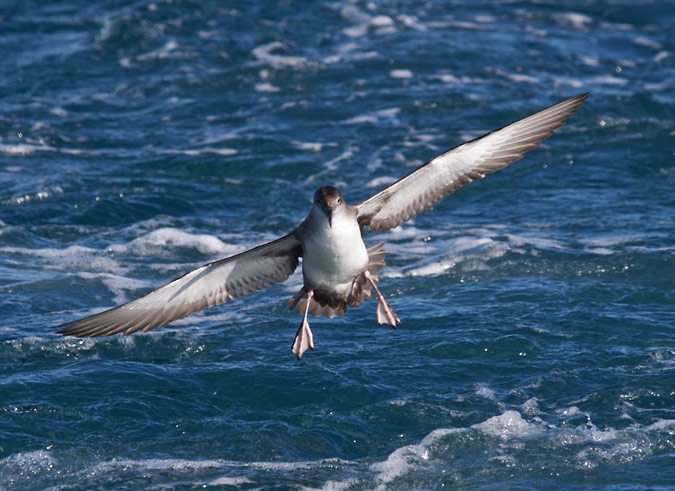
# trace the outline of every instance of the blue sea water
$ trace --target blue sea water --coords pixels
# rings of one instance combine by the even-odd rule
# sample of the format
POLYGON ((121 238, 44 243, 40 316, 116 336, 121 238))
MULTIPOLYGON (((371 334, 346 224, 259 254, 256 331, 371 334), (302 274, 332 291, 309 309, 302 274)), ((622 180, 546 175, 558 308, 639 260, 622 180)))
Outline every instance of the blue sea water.
POLYGON ((482 2, 387 1, 277 2, 196 2, 179 0, 9 1, 0 4, 0 385, 0 489, 440 489, 675 489, 675 10, 668 1, 482 2), (404 323, 398 330, 377 326, 372 299, 342 318, 312 320, 316 349, 297 361, 289 349, 300 319, 284 303, 302 284, 298 271, 288 282, 140 335, 87 339, 54 336, 55 326, 132 299, 206 262, 230 255, 289 232, 306 214, 315 188, 328 183, 342 188, 349 202, 358 202, 440 152, 573 95, 588 91, 592 97, 562 128, 521 161, 464 188, 397 230, 367 235, 368 245, 386 239, 389 254, 380 287, 404 323))

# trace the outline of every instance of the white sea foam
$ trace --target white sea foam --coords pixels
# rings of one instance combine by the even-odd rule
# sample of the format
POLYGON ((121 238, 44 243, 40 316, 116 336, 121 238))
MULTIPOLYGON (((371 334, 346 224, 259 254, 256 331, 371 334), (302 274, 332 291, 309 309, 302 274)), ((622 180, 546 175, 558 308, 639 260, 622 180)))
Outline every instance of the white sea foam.
POLYGON ((473 77, 463 76, 456 76, 452 74, 448 73, 442 73, 430 76, 430 79, 435 80, 439 80, 446 84, 458 85, 471 84, 481 84, 486 83, 485 79, 473 77))
POLYGON ((433 21, 426 23, 427 27, 434 29, 444 29, 453 28, 457 29, 481 31, 488 30, 493 30, 494 26, 480 22, 474 22, 462 20, 455 20, 450 16, 446 16, 446 20, 433 21))
POLYGON ((554 75, 552 78, 555 86, 561 86, 565 87, 566 86, 572 88, 579 89, 585 87, 585 81, 578 79, 565 75, 554 75))
MULTIPOLYGON (((442 229, 418 228, 413 220, 404 225, 383 233, 377 233, 366 238, 370 242, 385 241, 387 251, 406 260, 400 265, 389 264, 382 272, 383 277, 428 276, 440 275, 457 268, 463 271, 477 271, 490 269, 489 261, 502 257, 509 252, 538 256, 539 251, 578 251, 578 243, 583 246, 583 252, 600 255, 612 255, 624 250, 671 250, 675 248, 646 248, 634 243, 645 240, 645 236, 627 235, 616 235, 592 238, 570 238, 555 236, 546 232, 550 228, 550 224, 526 224, 527 230, 520 233, 507 233, 508 227, 496 224, 478 227, 445 224, 442 229)), ((372 186, 386 185, 386 181, 381 182, 374 180, 372 186)))
POLYGON ((270 83, 266 82, 261 82, 254 85, 254 89, 259 92, 264 93, 273 93, 278 92, 282 89, 270 83))
POLYGON ((276 68, 302 68, 311 64, 310 60, 304 57, 296 56, 292 56, 276 54, 275 51, 280 50, 285 48, 285 45, 278 41, 274 41, 257 47, 252 50, 252 54, 259 62, 271 65, 276 68))
POLYGON ((182 230, 174 228, 159 228, 143 236, 137 238, 126 244, 116 245, 110 246, 107 250, 112 252, 139 255, 144 255, 157 252, 168 247, 172 249, 180 247, 195 249, 204 254, 210 255, 221 254, 228 254, 239 251, 239 247, 226 244, 218 238, 212 235, 204 234, 191 234, 182 230))
POLYGON ((362 52, 355 50, 345 50, 339 49, 339 54, 329 56, 325 57, 323 61, 327 64, 331 64, 338 63, 342 61, 360 61, 375 58, 379 55, 377 51, 370 51, 362 52))
POLYGON ((38 152, 54 152, 58 150, 54 147, 46 144, 42 145, 20 143, 16 144, 0 144, 0 153, 11 156, 18 156, 22 157, 38 152))
MULTIPOLYGON (((663 60, 672 56, 672 53, 667 51, 659 51, 653 58, 654 62, 660 62, 663 60)), ((671 85, 667 84, 664 80, 663 86, 669 88, 670 86, 671 85)))
MULTIPOLYGON (((318 152, 322 151, 325 145, 324 143, 304 142, 292 141, 291 144, 296 148, 300 150, 318 153, 318 152)), ((333 146, 332 144, 329 146, 333 146)))
POLYGON ((626 243, 640 241, 644 239, 644 235, 634 234, 608 234, 608 235, 593 237, 585 237, 580 240, 583 244, 595 247, 613 247, 626 244, 626 243))
MULTIPOLYGON (((247 462, 222 459, 211 459, 197 460, 166 458, 141 459, 116 458, 98 463, 86 474, 104 475, 117 472, 119 468, 127 469, 132 468, 146 471, 155 470, 168 470, 180 472, 196 472, 207 469, 233 470, 240 469, 257 469, 269 472, 283 471, 306 470, 325 467, 331 468, 352 465, 352 462, 334 458, 311 461, 283 462, 269 461, 247 462)), ((229 477, 223 477, 217 479, 238 479, 229 477)), ((212 480, 204 483, 214 485, 212 480)))
POLYGON ((626 79, 617 77, 609 75, 599 76, 593 77, 589 83, 595 85, 608 85, 619 86, 626 85, 629 81, 626 79))
POLYGON ((377 479, 380 485, 379 489, 386 489, 385 485, 414 468, 418 466, 420 462, 429 458, 429 452, 427 447, 423 445, 408 445, 397 449, 391 453, 385 461, 375 463, 370 466, 370 470, 377 473, 377 479))
POLYGON ((73 245, 63 249, 47 248, 35 249, 9 246, 5 247, 0 247, 0 251, 7 253, 34 257, 35 261, 41 263, 45 269, 64 270, 81 270, 90 269, 118 273, 125 271, 125 268, 121 268, 116 260, 102 255, 98 250, 82 246, 73 245))
POLYGON ((209 460, 166 459, 139 459, 139 460, 123 458, 114 458, 114 459, 96 464, 92 472, 98 474, 105 474, 120 468, 137 468, 145 470, 164 470, 187 471, 192 471, 211 468, 222 468, 227 466, 230 461, 213 459, 209 460))
POLYGON ((657 42, 652 39, 642 36, 637 36, 632 40, 635 45, 641 46, 650 48, 657 51, 662 49, 661 44, 657 42))
MULTIPOLYGON (((33 202, 45 200, 63 194, 63 189, 59 186, 48 186, 40 189, 34 192, 12 197, 6 200, 4 200, 0 203, 7 205, 24 205, 33 202)), ((18 172, 23 168, 19 167, 18 166, 18 172)), ((12 168, 7 168, 5 169, 9 170, 12 168)))
MULTIPOLYGON (((42 475, 53 470, 57 463, 50 451, 42 450, 35 450, 37 451, 23 452, 10 455, 0 461, 0 483, 18 485, 22 485, 22 483, 16 481, 17 477, 24 481, 34 476, 42 475)), ((4 486, 0 484, 0 487, 4 486)))
POLYGON ((524 413, 529 416, 537 416, 541 414, 537 398, 530 398, 522 404, 522 408, 524 413))
POLYGON ((585 64, 585 65, 594 67, 599 65, 599 58, 581 54, 579 54, 578 57, 580 61, 585 64))
POLYGON ((376 123, 382 120, 389 119, 395 119, 399 112, 400 112, 400 108, 390 108, 377 111, 363 115, 356 116, 343 121, 340 123, 347 125, 369 123, 376 123))
POLYGON ((480 432, 492 437, 498 438, 502 442, 530 436, 542 430, 538 424, 525 422, 517 411, 507 411, 501 415, 490 418, 482 423, 476 424, 469 428, 459 428, 455 429, 441 428, 435 430, 430 433, 418 444, 408 445, 398 448, 388 456, 386 460, 372 464, 369 469, 376 473, 376 479, 380 489, 385 489, 393 480, 409 473, 423 469, 432 465, 438 458, 442 458, 434 448, 437 442, 457 434, 466 434, 472 430, 480 432))
POLYGON ((345 150, 338 156, 324 163, 320 171, 309 175, 305 182, 309 184, 317 181, 321 182, 325 175, 332 174, 335 170, 337 168, 337 164, 354 156, 355 149, 350 147, 345 150))
POLYGON ((239 486, 243 484, 248 484, 254 482, 249 479, 244 477, 221 477, 204 483, 205 486, 239 486))
POLYGON ((502 414, 491 418, 481 423, 477 424, 471 427, 491 436, 496 437, 502 440, 507 440, 515 438, 520 438, 534 434, 543 431, 542 427, 536 424, 525 421, 517 411, 507 411, 502 414))
POLYGON ((342 124, 350 125, 354 124, 377 123, 379 118, 371 114, 369 115, 362 115, 353 117, 342 121, 342 124))
POLYGON ((126 294, 127 290, 146 289, 156 286, 148 282, 119 275, 108 273, 99 273, 81 272, 77 275, 85 279, 93 279, 100 280, 109 290, 115 294, 113 300, 115 304, 120 304, 129 300, 126 294))
POLYGON ((554 19, 558 21, 561 24, 565 25, 569 25, 576 29, 584 29, 588 27, 593 22, 592 18, 584 14, 573 12, 565 12, 567 13, 555 14, 553 15, 554 19))
POLYGON ((558 240, 544 237, 540 237, 530 234, 525 235, 505 234, 505 236, 508 240, 511 246, 518 247, 527 245, 542 250, 562 250, 566 248, 565 244, 558 240))
MULTIPOLYGON (((178 229, 165 227, 153 230, 127 243, 111 245, 104 250, 75 245, 63 249, 49 248, 36 249, 10 246, 0 247, 1 252, 9 256, 5 261, 21 263, 38 263, 42 269, 68 272, 87 280, 98 280, 114 294, 114 303, 121 303, 127 300, 130 291, 149 289, 159 286, 153 282, 136 279, 130 274, 134 267, 134 263, 125 261, 124 257, 133 256, 159 255, 170 257, 175 254, 176 249, 183 248, 198 251, 207 256, 215 258, 225 257, 249 248, 254 244, 233 245, 225 243, 217 237, 206 234, 192 234, 178 229)), ((148 266, 166 272, 168 281, 177 276, 177 272, 185 272, 206 262, 204 259, 195 263, 153 264, 148 266)), ((132 229, 144 227, 137 223, 132 229)), ((5 289, 13 285, 5 285, 5 289)))
POLYGON ((313 491, 317 490, 324 491, 341 491, 349 489, 358 484, 359 480, 355 478, 353 478, 340 481, 329 480, 325 483, 319 488, 313 488, 301 487, 305 491, 313 491))
POLYGON ((30 143, 4 144, 0 143, 0 154, 3 154, 15 157, 22 157, 33 154, 37 152, 55 152, 72 155, 97 155, 98 152, 73 148, 59 148, 43 143, 30 143))
MULTIPOLYGON (((643 252, 646 251, 652 252, 669 251, 675 250, 673 246, 658 247, 652 246, 636 245, 652 238, 650 234, 643 235, 627 234, 615 234, 595 237, 580 238, 579 243, 584 246, 584 252, 601 255, 611 255, 619 253, 626 250, 643 252)), ((665 235, 654 233, 653 238, 660 239, 666 239, 665 235)))
MULTIPOLYGON (((472 271, 483 270, 487 268, 486 262, 491 259, 497 258, 502 256, 512 248, 509 244, 501 241, 497 241, 489 237, 483 237, 470 234, 449 239, 432 240, 428 242, 399 243, 397 244, 387 243, 387 249, 400 255, 407 255, 410 261, 400 268, 389 267, 384 272, 384 277, 403 277, 407 276, 422 277, 439 275, 461 264, 464 271, 472 271)), ((414 237, 431 237, 433 232, 429 235, 424 230, 414 237)))
POLYGON ((238 150, 229 148, 205 147, 204 148, 194 149, 168 149, 158 151, 164 154, 175 154, 191 156, 198 156, 206 154, 214 154, 222 156, 229 156, 237 154, 238 150))
POLYGON ((481 384, 477 388, 475 392, 475 394, 481 397, 483 397, 490 400, 496 400, 495 394, 493 390, 486 386, 481 384))
POLYGON ((527 83, 536 84, 540 83, 540 79, 536 77, 531 75, 502 72, 501 71, 500 75, 509 80, 518 83, 527 83))
MULTIPOLYGON (((644 459, 663 448, 663 438, 670 439, 675 432, 675 420, 660 419, 647 426, 634 425, 626 430, 607 429, 601 431, 594 427, 583 426, 571 428, 545 424, 537 417, 526 420, 518 411, 509 410, 467 427, 434 429, 418 443, 408 444, 395 449, 384 459, 367 465, 373 480, 368 482, 367 472, 359 481, 351 477, 338 481, 333 477, 356 472, 362 474, 364 463, 333 458, 309 461, 261 461, 249 462, 221 459, 197 460, 169 458, 136 459, 119 457, 76 470, 70 475, 101 479, 124 472, 144 473, 170 470, 181 481, 205 487, 218 486, 260 485, 255 475, 267 479, 278 474, 285 475, 290 472, 315 474, 317 470, 330 471, 332 476, 319 489, 330 491, 348 489, 360 483, 371 489, 386 489, 399 483, 411 481, 448 467, 460 449, 471 445, 478 460, 475 464, 490 472, 490 467, 530 468, 543 447, 547 457, 559 451, 568 454, 570 449, 576 452, 571 459, 562 459, 557 466, 576 468, 593 468, 599 465, 620 465, 644 459), (214 471, 222 476, 213 478, 214 471), (251 470, 260 471, 252 475, 251 470), (529 447, 536 451, 528 452, 529 447)), ((6 475, 26 477, 52 471, 60 471, 58 460, 48 451, 41 450, 11 455, 0 461, 0 476, 6 475)))
POLYGON ((176 41, 171 40, 166 43, 161 47, 157 49, 138 56, 136 59, 139 61, 143 61, 160 59, 173 58, 177 57, 177 53, 179 46, 176 41))
POLYGON ((351 27, 344 28, 342 32, 347 36, 351 38, 357 38, 362 37, 372 31, 374 34, 379 35, 395 32, 396 28, 394 20, 390 17, 386 15, 373 15, 359 8, 355 5, 347 5, 341 9, 341 14, 343 18, 353 23, 351 27))
POLYGON ((391 78, 398 79, 408 79, 413 77, 413 73, 411 70, 405 69, 394 69, 389 72, 391 78))
POLYGON ((428 30, 427 26, 421 22, 419 20, 417 17, 403 14, 397 16, 397 20, 407 27, 420 31, 424 31, 428 30))
POLYGON ((454 458, 453 441, 457 440, 461 446, 467 441, 481 442, 474 437, 479 433, 488 439, 483 442, 480 452, 484 456, 485 464, 492 462, 508 463, 511 467, 531 467, 531 461, 523 462, 521 456, 524 445, 545 446, 548 454, 555 451, 550 446, 562 448, 585 446, 568 465, 591 468, 602 462, 606 464, 619 464, 644 459, 659 448, 658 434, 675 435, 675 420, 659 420, 651 425, 622 431, 610 429, 602 431, 592 427, 560 428, 550 424, 545 424, 536 416, 533 421, 526 421, 518 411, 510 410, 467 428, 440 428, 431 432, 417 444, 406 445, 395 450, 383 461, 371 464, 370 470, 376 473, 375 479, 379 489, 386 489, 391 482, 404 476, 414 479, 415 475, 432 468, 446 468, 450 459, 454 458), (518 451, 511 455, 511 449, 518 451))
POLYGON ((364 186, 367 188, 383 188, 388 185, 396 181, 398 178, 391 176, 383 176, 372 179, 364 186))
POLYGON ((672 435, 675 435, 675 419, 668 420, 664 419, 660 419, 643 429, 646 431, 652 431, 667 432, 672 435))

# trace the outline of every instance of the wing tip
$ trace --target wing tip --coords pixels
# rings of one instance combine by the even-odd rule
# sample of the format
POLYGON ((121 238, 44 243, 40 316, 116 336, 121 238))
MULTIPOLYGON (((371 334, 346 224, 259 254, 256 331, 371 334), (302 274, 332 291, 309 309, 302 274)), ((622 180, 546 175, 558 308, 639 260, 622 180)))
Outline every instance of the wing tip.
POLYGON ((56 326, 55 329, 59 329, 51 333, 54 335, 58 335, 63 337, 75 335, 77 321, 72 321, 74 322, 69 322, 61 324, 56 326))
POLYGON ((561 105, 565 104, 572 103, 572 107, 571 107, 570 111, 573 112, 585 102, 590 96, 590 91, 582 93, 567 99, 559 103, 561 105))

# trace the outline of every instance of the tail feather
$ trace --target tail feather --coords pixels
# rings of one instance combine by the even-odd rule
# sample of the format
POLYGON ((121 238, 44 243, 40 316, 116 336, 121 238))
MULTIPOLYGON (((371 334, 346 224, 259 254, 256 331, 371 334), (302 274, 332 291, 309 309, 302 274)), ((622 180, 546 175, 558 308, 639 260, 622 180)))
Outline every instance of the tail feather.
MULTIPOLYGON (((309 312, 313 317, 324 316, 328 318, 332 318, 338 315, 343 316, 346 312, 346 303, 341 301, 334 305, 330 305, 325 301, 321 303, 321 294, 319 293, 317 300, 317 294, 316 292, 311 301, 309 312)), ((304 288, 294 295, 288 302, 289 310, 297 309, 300 314, 303 316, 307 305, 307 299, 304 288)))
MULTIPOLYGON (((383 249, 384 243, 383 241, 368 248, 369 261, 368 270, 373 280, 377 283, 379 280, 378 272, 386 265, 385 258, 387 251, 383 249)), ((364 275, 359 275, 355 280, 347 302, 352 307, 357 307, 362 303, 365 298, 371 298, 371 286, 364 275)))
POLYGON ((387 251, 383 247, 385 243, 383 241, 368 248, 367 250, 369 257, 369 261, 368 270, 373 277, 377 279, 377 273, 386 265, 385 258, 387 251))

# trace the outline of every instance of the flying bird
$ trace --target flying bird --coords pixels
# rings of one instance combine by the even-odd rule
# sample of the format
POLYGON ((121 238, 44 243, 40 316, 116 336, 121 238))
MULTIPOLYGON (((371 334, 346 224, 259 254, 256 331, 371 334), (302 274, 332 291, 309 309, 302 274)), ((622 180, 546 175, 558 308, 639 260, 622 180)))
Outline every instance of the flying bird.
POLYGON ((288 302, 291 310, 297 309, 303 317, 290 349, 300 359, 304 352, 315 347, 307 315, 332 317, 345 314, 348 306, 357 307, 374 291, 377 298, 376 316, 378 324, 387 324, 395 328, 401 321, 378 288, 378 273, 385 264, 383 242, 366 248, 362 236, 365 228, 385 231, 398 226, 430 207, 462 186, 517 161, 560 127, 589 96, 586 92, 551 106, 532 115, 453 148, 437 156, 371 197, 355 205, 348 205, 342 193, 333 186, 324 186, 316 191, 309 213, 299 226, 287 235, 239 254, 204 265, 165 285, 127 303, 92 316, 62 325, 59 334, 84 337, 145 332, 206 308, 229 301, 286 280, 294 271, 302 257, 303 286, 288 302))

